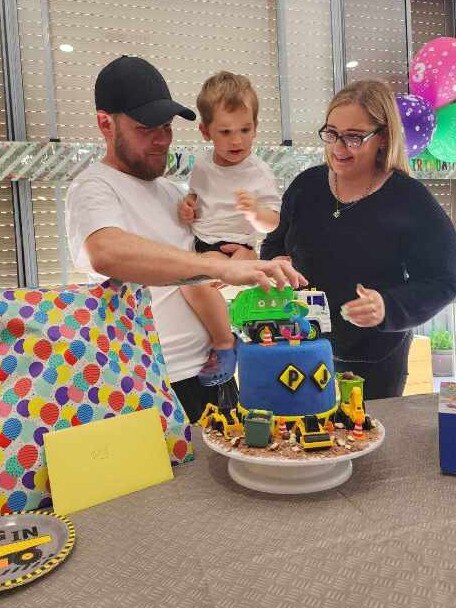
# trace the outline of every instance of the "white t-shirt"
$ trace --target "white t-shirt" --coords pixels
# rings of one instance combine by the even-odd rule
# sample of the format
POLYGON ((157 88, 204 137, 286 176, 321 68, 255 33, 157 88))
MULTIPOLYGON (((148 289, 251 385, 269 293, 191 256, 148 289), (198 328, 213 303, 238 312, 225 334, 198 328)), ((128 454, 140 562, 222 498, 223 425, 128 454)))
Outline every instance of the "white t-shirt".
MULTIPOLYGON (((164 178, 147 181, 125 174, 102 163, 95 163, 79 174, 68 190, 66 206, 66 224, 70 250, 75 266, 81 271, 93 273, 84 244, 88 236, 101 228, 116 227, 154 241, 173 245, 186 250, 192 250, 193 238, 189 229, 178 222, 177 207, 182 195, 176 186, 164 178)), ((175 382, 195 376, 206 361, 210 345, 210 339, 206 330, 182 295, 179 286, 151 287, 153 311, 171 382, 175 382)))
POLYGON ((281 200, 275 182, 274 176, 268 165, 253 153, 239 164, 231 166, 219 166, 213 162, 213 151, 209 150, 197 159, 190 177, 189 190, 197 195, 197 218, 192 225, 193 234, 210 245, 219 241, 226 241, 254 246, 256 241, 257 233, 250 223, 241 212, 235 209, 236 200, 235 192, 239 190, 245 190, 251 193, 257 200, 261 207, 280 212, 281 200))

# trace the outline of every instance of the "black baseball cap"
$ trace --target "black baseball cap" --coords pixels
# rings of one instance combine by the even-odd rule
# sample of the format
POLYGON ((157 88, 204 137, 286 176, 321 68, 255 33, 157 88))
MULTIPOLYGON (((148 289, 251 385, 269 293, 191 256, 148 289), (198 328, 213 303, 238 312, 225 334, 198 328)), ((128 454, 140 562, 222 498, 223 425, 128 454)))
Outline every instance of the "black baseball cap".
POLYGON ((145 126, 154 127, 164 124, 177 114, 188 120, 196 120, 196 114, 191 110, 172 100, 169 89, 161 73, 151 64, 142 58, 123 55, 107 65, 100 71, 95 84, 95 101, 96 109, 111 113, 124 113, 145 126))

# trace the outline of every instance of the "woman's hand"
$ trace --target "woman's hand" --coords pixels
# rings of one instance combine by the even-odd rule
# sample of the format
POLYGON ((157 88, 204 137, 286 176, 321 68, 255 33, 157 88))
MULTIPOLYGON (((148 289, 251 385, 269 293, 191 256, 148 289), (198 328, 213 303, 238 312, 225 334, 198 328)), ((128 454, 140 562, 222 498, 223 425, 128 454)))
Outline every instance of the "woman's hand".
POLYGON ((382 323, 385 317, 385 306, 383 298, 378 291, 371 289, 367 289, 362 285, 358 283, 356 290, 358 298, 345 303, 341 308, 341 314, 344 319, 359 327, 375 327, 382 323))

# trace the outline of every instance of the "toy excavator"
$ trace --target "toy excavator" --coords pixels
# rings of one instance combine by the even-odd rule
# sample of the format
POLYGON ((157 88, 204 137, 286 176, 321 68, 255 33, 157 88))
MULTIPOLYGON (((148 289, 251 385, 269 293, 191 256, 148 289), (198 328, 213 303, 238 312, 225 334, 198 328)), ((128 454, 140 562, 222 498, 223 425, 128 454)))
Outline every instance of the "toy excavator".
POLYGON ((224 409, 219 406, 209 403, 208 403, 199 421, 199 423, 204 429, 209 427, 224 434, 224 439, 228 440, 235 435, 239 435, 243 434, 243 427, 238 417, 236 408, 224 409))
POLYGON ((224 434, 224 439, 229 440, 233 435, 243 435, 243 425, 239 419, 237 409, 238 393, 235 389, 229 390, 229 385, 224 384, 219 387, 218 402, 218 406, 211 403, 207 404, 199 420, 199 424, 205 429, 209 427, 224 434))
POLYGON ((356 421, 358 420, 362 426, 364 430, 370 430, 372 426, 370 417, 366 415, 364 406, 362 389, 358 386, 355 386, 350 390, 349 401, 341 401, 339 408, 335 415, 335 422, 342 422, 347 429, 353 429, 356 421))

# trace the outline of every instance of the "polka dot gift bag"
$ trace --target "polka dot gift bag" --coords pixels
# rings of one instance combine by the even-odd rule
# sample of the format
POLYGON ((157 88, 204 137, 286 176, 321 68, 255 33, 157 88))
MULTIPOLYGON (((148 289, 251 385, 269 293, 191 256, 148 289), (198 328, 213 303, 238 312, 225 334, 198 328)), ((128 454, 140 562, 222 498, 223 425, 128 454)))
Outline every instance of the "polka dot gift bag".
POLYGON ((158 407, 172 464, 193 459, 189 421, 170 385, 152 315, 149 291, 138 286, 107 281, 99 285, 80 285, 51 289, 0 289, 0 514, 50 507, 51 501, 43 444, 43 435, 48 432, 150 407, 158 407))

